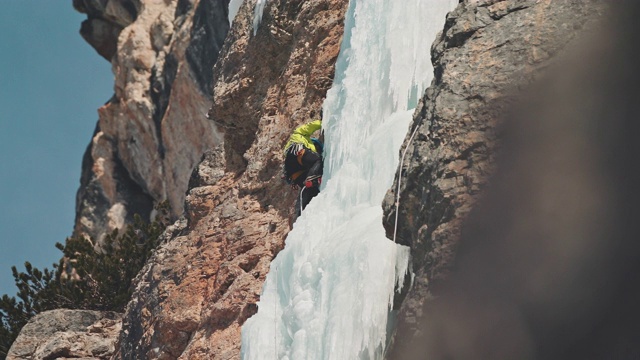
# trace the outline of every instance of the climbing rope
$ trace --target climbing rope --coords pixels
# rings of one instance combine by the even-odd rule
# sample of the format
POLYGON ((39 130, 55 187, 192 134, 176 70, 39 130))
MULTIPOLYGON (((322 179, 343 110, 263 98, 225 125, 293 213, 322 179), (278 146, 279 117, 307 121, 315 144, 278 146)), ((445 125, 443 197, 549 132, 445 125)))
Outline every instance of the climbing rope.
POLYGON ((305 186, 302 186, 300 193, 300 199, 299 203, 300 207, 300 214, 302 214, 303 208, 303 193, 305 189, 305 186))
POLYGON ((396 243, 396 239, 398 224, 398 219, 399 209, 401 190, 402 172, 402 168, 404 163, 404 159, 408 149, 411 144, 416 133, 420 125, 422 117, 413 131, 411 136, 403 152, 400 163, 399 170, 399 174, 397 190, 397 196, 395 204, 396 208, 395 215, 394 229, 393 236, 393 242, 396 243))

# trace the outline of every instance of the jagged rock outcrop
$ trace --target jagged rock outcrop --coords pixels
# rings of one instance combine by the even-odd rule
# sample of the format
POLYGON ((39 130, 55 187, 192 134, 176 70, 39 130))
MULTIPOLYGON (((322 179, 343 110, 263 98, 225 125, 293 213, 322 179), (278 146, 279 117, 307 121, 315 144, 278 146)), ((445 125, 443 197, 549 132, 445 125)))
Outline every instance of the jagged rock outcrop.
POLYGON ((79 310, 62 310, 49 311, 41 313, 32 318, 24 327, 13 344, 7 356, 7 360, 82 358, 88 360, 103 360, 110 359, 114 352, 116 339, 121 327, 121 314, 110 312, 106 312, 79 310))
MULTIPOLYGON (((417 109, 411 130, 417 129, 413 141, 409 144, 410 133, 402 148, 409 146, 407 157, 401 167, 403 175, 400 197, 396 241, 411 247, 415 282, 401 306, 395 348, 406 349, 421 336, 418 326, 425 308, 438 290, 439 281, 446 278, 453 261, 463 221, 478 198, 494 166, 494 154, 498 146, 497 127, 519 90, 531 83, 560 51, 588 25, 601 16, 604 7, 601 0, 579 1, 496 0, 490 1, 466 1, 448 15, 444 30, 432 47, 435 77, 417 109)), ((396 182, 385 198, 385 227, 390 238, 394 236, 396 189, 396 182)), ((396 352, 390 358, 400 358, 396 352)))
POLYGON ((99 242, 104 234, 131 221, 135 213, 146 219, 152 218, 154 205, 165 200, 169 200, 172 216, 182 215, 184 198, 190 173, 206 150, 220 143, 221 137, 213 124, 206 118, 212 92, 211 71, 228 30, 228 0, 159 1, 147 0, 105 0, 101 1, 73 0, 74 7, 88 16, 81 29, 82 36, 103 56, 111 62, 115 77, 114 96, 98 110, 99 120, 93 137, 83 159, 81 183, 77 197, 75 234, 86 234, 99 242))
POLYGON ((401 359, 447 358, 462 359, 635 359, 640 357, 640 289, 635 284, 640 272, 640 255, 638 211, 640 173, 636 160, 640 152, 638 144, 640 110, 638 106, 640 71, 637 65, 640 60, 640 2, 610 2, 611 10, 603 24, 592 29, 539 80, 523 101, 507 116, 497 168, 481 200, 471 213, 462 231, 455 268, 438 297, 429 307, 423 329, 428 340, 413 348, 415 354, 401 359))
POLYGON ((289 228, 296 195, 284 185, 280 177, 282 149, 293 127, 317 115, 333 77, 334 66, 340 47, 347 0, 295 1, 274 0, 267 3, 261 25, 254 36, 252 26, 255 1, 245 1, 238 13, 213 71, 213 104, 208 116, 224 130, 224 144, 209 151, 192 175, 185 205, 185 218, 168 230, 166 240, 138 276, 132 301, 128 305, 115 359, 239 359, 240 327, 257 310, 256 306, 271 260, 284 245, 289 228))
POLYGON ((110 0, 105 1, 73 0, 73 5, 76 10, 87 15, 87 20, 83 21, 80 32, 83 38, 102 56, 108 61, 111 61, 117 50, 118 42, 118 37, 121 31, 135 20, 141 8, 141 3, 137 0, 110 0))

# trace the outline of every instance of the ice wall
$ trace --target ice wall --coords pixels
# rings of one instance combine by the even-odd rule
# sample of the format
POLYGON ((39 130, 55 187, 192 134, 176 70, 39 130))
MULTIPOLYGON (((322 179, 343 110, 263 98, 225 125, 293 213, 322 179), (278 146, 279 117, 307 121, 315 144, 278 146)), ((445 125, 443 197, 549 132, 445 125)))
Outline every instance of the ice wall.
POLYGON ((398 163, 398 151, 407 131, 416 102, 432 78, 430 59, 430 46, 436 34, 443 26, 446 13, 458 3, 454 0, 352 0, 349 5, 342 48, 336 67, 336 78, 324 104, 325 154, 325 174, 322 192, 309 205, 295 224, 286 241, 286 246, 272 262, 259 304, 259 312, 245 323, 242 333, 242 358, 246 360, 283 359, 382 359, 386 345, 389 316, 397 281, 403 278, 408 266, 409 251, 387 239, 383 232, 381 203, 387 189, 391 186, 398 163))

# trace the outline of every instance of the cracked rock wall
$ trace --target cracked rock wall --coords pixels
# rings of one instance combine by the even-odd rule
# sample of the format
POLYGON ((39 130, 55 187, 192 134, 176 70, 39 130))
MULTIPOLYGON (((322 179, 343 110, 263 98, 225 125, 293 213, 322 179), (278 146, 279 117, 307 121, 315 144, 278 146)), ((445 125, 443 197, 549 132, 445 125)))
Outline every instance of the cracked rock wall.
MULTIPOLYGON (((600 17, 603 11, 603 1, 537 0, 465 1, 447 16, 445 27, 431 48, 436 77, 417 108, 411 130, 417 129, 412 143, 408 144, 409 134, 402 148, 409 146, 406 161, 399 166, 403 174, 398 212, 397 242, 412 247, 412 269, 415 274, 413 286, 402 302, 392 358, 402 358, 401 352, 421 341, 420 323, 432 298, 438 295, 439 285, 448 275, 454 260, 463 221, 481 194, 488 177, 494 170, 494 154, 499 145, 497 133, 501 119, 514 101, 518 90, 532 83, 562 49, 582 32, 584 28, 600 17)), ((388 238, 393 238, 395 228, 397 179, 383 203, 385 214, 384 222, 388 238)))
POLYGON ((253 35, 253 9, 256 1, 245 1, 238 12, 213 71, 213 104, 208 113, 213 122, 223 130, 224 143, 209 150, 193 173, 185 203, 185 217, 167 231, 165 241, 136 279, 133 297, 127 308, 115 359, 240 359, 240 329, 245 320, 257 311, 257 303, 271 261, 282 247, 291 225, 296 194, 281 179, 282 149, 292 129, 316 115, 332 82, 335 61, 339 52, 348 0, 273 0, 268 2, 257 34, 253 35))
POLYGON ((82 25, 81 34, 104 58, 111 62, 115 80, 113 97, 98 110, 99 120, 94 134, 83 159, 81 183, 77 196, 75 233, 87 235, 99 242, 105 234, 131 221, 135 213, 148 220, 152 218, 154 204, 168 200, 174 217, 182 215, 184 198, 190 173, 206 150, 219 144, 222 139, 215 126, 206 117, 212 91, 211 72, 229 27, 227 16, 228 0, 159 1, 155 0, 107 0, 103 1, 73 0, 74 7, 88 16, 82 25))

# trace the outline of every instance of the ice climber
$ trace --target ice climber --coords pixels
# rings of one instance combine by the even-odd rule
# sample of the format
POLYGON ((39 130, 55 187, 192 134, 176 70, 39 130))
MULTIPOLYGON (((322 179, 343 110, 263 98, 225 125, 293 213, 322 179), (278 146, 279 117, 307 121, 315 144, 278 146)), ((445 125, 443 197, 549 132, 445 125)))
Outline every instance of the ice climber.
POLYGON ((298 215, 319 192, 319 187, 322 181, 323 167, 322 150, 323 152, 323 145, 322 140, 310 137, 313 133, 321 129, 322 124, 321 120, 315 120, 306 124, 299 126, 294 130, 284 148, 284 178, 296 190, 300 187, 299 202, 297 209, 298 215))

